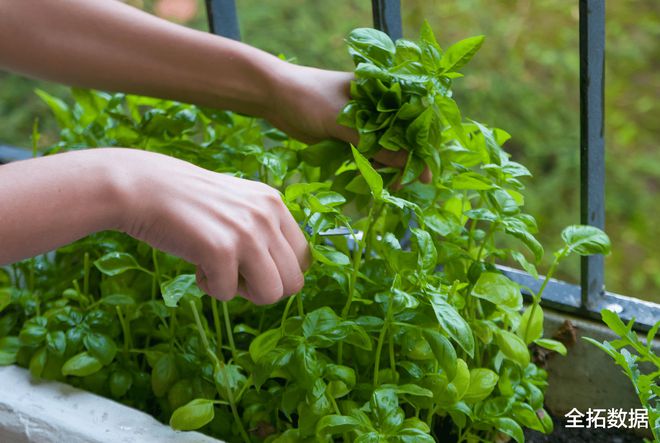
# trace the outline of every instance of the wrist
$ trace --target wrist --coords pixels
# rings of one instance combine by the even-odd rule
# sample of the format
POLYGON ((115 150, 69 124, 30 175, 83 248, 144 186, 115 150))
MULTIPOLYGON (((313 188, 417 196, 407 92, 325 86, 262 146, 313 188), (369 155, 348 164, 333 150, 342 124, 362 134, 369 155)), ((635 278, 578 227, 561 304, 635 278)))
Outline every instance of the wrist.
MULTIPOLYGON (((97 148, 86 152, 94 158, 90 171, 94 176, 93 198, 100 204, 99 213, 102 214, 100 230, 117 230, 125 232, 129 231, 136 218, 136 211, 139 205, 136 197, 139 193, 140 185, 137 181, 138 175, 130 171, 136 166, 136 158, 132 158, 132 150, 124 148, 97 148)), ((137 165, 139 169, 146 170, 143 165, 137 165)))
POLYGON ((281 77, 285 76, 289 64, 270 54, 242 43, 227 41, 217 47, 221 50, 213 59, 214 66, 204 71, 212 76, 201 82, 206 85, 205 93, 213 101, 208 104, 216 108, 225 109, 258 117, 265 118, 274 112, 274 96, 281 77))

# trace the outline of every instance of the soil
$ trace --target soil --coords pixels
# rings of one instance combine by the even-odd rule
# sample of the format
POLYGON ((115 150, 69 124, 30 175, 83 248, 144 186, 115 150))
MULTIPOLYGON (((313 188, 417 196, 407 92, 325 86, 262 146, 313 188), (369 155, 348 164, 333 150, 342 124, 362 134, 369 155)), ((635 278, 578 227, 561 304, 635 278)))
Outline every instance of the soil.
POLYGON ((525 442, 528 443, 643 443, 643 439, 634 435, 618 429, 597 429, 575 428, 566 428, 562 419, 553 417, 554 427, 553 434, 547 435, 527 429, 525 431, 525 442))

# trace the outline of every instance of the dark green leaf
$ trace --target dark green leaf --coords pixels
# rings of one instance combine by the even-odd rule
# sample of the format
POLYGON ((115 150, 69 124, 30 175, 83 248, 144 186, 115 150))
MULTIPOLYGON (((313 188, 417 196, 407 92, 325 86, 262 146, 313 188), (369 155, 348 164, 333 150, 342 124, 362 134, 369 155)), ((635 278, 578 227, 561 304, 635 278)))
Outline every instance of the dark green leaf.
POLYGON ((445 301, 440 294, 432 294, 430 298, 431 303, 441 328, 449 334, 449 336, 457 342, 469 356, 473 357, 474 353, 474 340, 471 329, 467 323, 456 310, 456 309, 445 301))
POLYGON ((117 347, 115 343, 111 338, 104 334, 93 332, 91 332, 83 337, 83 342, 89 354, 96 358, 104 365, 109 365, 113 360, 117 352, 117 347))
POLYGON ((513 438, 518 443, 524 443, 525 439, 522 429, 518 423, 512 419, 507 417, 501 417, 492 420, 492 422, 497 429, 513 438))
POLYGON ((95 357, 94 357, 87 352, 82 352, 67 360, 62 367, 62 375, 69 375, 83 377, 93 374, 101 369, 104 365, 95 357))
POLYGON ((340 434, 355 431, 361 430, 361 423, 356 419, 350 416, 332 415, 327 415, 322 417, 317 424, 316 431, 319 441, 321 441, 324 436, 340 434))

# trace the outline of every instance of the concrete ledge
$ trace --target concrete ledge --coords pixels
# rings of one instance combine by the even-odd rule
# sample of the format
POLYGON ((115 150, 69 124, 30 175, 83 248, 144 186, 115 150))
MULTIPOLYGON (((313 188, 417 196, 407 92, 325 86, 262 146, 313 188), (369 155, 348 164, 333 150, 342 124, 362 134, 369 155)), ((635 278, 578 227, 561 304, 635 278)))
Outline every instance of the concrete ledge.
POLYGON ((118 403, 58 382, 32 382, 29 372, 22 368, 12 366, 0 367, 0 443, 22 443, 27 442, 48 443, 221 443, 220 441, 196 432, 177 432, 159 422, 149 415, 118 403))
MULTIPOLYGON (((605 353, 591 344, 581 339, 581 337, 590 337, 598 341, 614 340, 617 336, 603 324, 544 308, 544 336, 550 337, 563 325, 565 320, 570 320, 576 329, 577 340, 574 345, 568 347, 568 353, 566 357, 555 355, 546 362, 549 375, 549 386, 546 392, 545 402, 550 412, 558 418, 563 418, 566 413, 575 408, 584 413, 590 408, 618 409, 622 408, 626 410, 641 408, 638 398, 630 381, 619 366, 605 353)), ((660 340, 656 339, 653 346, 656 353, 660 353, 660 340)), ((650 428, 646 432, 634 432, 651 437, 650 428)), ((640 336, 645 343, 645 336, 640 336)))

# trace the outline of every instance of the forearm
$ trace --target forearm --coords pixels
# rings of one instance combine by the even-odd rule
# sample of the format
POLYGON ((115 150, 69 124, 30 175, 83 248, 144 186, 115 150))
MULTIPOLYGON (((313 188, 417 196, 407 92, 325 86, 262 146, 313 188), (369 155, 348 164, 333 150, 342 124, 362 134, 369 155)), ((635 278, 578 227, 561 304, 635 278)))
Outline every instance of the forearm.
POLYGON ((10 263, 48 251, 98 231, 118 227, 121 212, 119 188, 113 184, 119 182, 107 165, 112 161, 112 150, 101 149, 90 151, 81 151, 22 161, 0 166, 0 265, 10 263))
POLYGON ((115 0, 0 0, 0 67, 27 75, 78 86, 167 98, 262 116, 268 112, 269 102, 268 92, 273 86, 273 78, 286 64, 273 56, 250 46, 167 22, 115 0))

